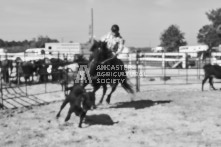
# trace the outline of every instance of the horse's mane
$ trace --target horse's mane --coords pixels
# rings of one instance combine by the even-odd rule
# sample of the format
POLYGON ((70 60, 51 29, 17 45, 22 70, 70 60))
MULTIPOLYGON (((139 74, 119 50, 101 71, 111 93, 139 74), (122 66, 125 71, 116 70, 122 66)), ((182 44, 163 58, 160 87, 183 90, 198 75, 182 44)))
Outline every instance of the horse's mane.
POLYGON ((99 46, 98 47, 99 43, 99 42, 95 40, 94 39, 92 46, 91 44, 90 51, 92 52, 96 51, 94 50, 97 49, 99 46))

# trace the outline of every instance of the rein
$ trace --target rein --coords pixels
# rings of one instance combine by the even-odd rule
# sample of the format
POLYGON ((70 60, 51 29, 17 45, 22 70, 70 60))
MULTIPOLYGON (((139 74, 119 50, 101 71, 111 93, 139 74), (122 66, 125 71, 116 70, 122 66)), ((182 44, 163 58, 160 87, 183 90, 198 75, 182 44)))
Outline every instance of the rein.
POLYGON ((105 64, 106 62, 110 61, 115 58, 117 57, 114 57, 116 56, 112 57, 103 61, 102 63, 101 61, 101 64, 105 64))
MULTIPOLYGON (((97 47, 97 56, 98 54, 97 60, 98 60, 104 56, 105 55, 101 54, 103 50, 103 48, 108 49, 104 47, 106 47, 106 44, 98 44, 98 46, 93 46, 92 48, 96 48, 97 47)), ((112 59, 116 58, 116 56, 112 56, 114 57, 111 57, 107 59, 105 59, 105 60, 100 62, 100 64, 104 64, 108 62, 109 61, 114 60, 112 59)), ((98 42, 101 43, 105 43, 103 42, 98 42)))

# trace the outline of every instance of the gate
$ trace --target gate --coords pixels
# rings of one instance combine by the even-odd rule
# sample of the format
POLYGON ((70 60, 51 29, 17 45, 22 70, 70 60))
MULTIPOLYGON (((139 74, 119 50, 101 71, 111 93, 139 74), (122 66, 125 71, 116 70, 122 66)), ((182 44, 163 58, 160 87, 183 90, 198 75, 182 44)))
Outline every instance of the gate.
MULTIPOLYGON (((55 101, 59 101, 59 99, 54 98, 56 99, 48 100, 39 98, 41 94, 52 93, 60 92, 62 91, 61 86, 56 83, 53 83, 54 84, 53 88, 48 88, 48 85, 52 86, 52 83, 51 83, 45 82, 41 83, 41 90, 37 89, 37 92, 33 92, 33 93, 29 92, 30 88, 29 85, 20 83, 20 80, 17 80, 17 82, 13 84, 10 83, 10 79, 15 78, 15 79, 19 77, 19 75, 15 74, 14 76, 10 74, 13 73, 17 73, 19 74, 17 65, 15 63, 14 65, 15 59, 20 58, 22 62, 23 61, 29 61, 41 59, 48 59, 45 55, 37 56, 30 56, 26 57, 24 53, 20 55, 11 53, 7 53, 3 55, 0 55, 0 109, 12 108, 27 107, 35 105, 40 105, 55 101), (3 62, 1 61, 6 61, 6 65, 8 66, 3 66, 3 62), (11 60, 13 64, 8 64, 10 63, 11 60), (16 71, 12 72, 12 69, 16 71)), ((53 57, 51 54, 51 57, 60 59, 64 59, 62 57, 61 55, 61 58, 59 53, 57 54, 53 54, 53 57)), ((73 54, 69 54, 69 58, 75 58, 73 54)), ((40 84, 31 84, 31 86, 37 86, 40 84)), ((51 75, 47 73, 47 76, 51 75)))
POLYGON ((11 109, 15 108, 26 107, 48 103, 48 102, 45 101, 36 97, 35 95, 27 95, 27 93, 24 88, 26 87, 21 87, 17 86, 15 87, 2 87, 1 90, 1 105, 3 109, 11 108, 11 109))
MULTIPOLYGON (((11 109, 16 108, 33 106, 37 105, 48 104, 48 103, 54 101, 58 101, 53 99, 51 100, 46 100, 38 97, 43 94, 50 93, 61 92, 62 90, 60 85, 56 83, 53 83, 53 88, 48 88, 49 83, 45 82, 40 84, 35 84, 27 85, 25 82, 24 84, 17 82, 12 84, 10 78, 11 78, 9 75, 9 81, 5 80, 2 75, 2 69, 0 73, 1 74, 0 79, 0 109, 5 109, 9 108, 11 109), (34 93, 32 89, 30 92, 31 87, 38 90, 35 91, 34 93), (43 87, 39 89, 38 88, 38 87, 43 87)), ((52 85, 50 82, 50 86, 52 85)))

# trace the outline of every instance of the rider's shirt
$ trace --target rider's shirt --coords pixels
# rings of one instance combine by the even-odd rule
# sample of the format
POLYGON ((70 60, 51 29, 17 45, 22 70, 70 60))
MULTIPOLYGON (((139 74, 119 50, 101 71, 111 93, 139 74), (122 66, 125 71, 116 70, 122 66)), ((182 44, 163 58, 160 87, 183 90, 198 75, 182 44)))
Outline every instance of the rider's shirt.
POLYGON ((108 49, 109 49, 113 52, 117 54, 121 53, 124 47, 124 41, 122 37, 120 35, 116 37, 117 36, 114 36, 110 31, 109 33, 101 38, 101 41, 103 41, 107 42, 107 45, 108 49))

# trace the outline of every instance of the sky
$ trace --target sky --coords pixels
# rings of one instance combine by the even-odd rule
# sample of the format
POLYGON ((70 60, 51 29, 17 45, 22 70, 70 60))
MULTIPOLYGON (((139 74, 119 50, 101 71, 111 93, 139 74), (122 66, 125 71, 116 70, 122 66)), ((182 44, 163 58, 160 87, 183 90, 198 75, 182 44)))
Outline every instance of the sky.
POLYGON ((160 35, 171 25, 177 25, 183 33, 188 45, 197 45, 197 35, 199 30, 202 26, 210 23, 206 15, 207 12, 221 7, 221 0, 0 0, 0 39, 10 41, 14 40, 17 41, 30 40, 39 36, 40 35, 47 36, 54 39, 57 39, 62 42, 68 42, 70 41, 83 43, 89 40, 89 26, 91 23, 91 10, 93 7, 94 27, 94 38, 99 39, 104 35, 109 32, 112 25, 119 24, 121 36, 126 40, 125 45, 129 47, 148 47, 146 46, 154 47, 160 45, 160 35))

